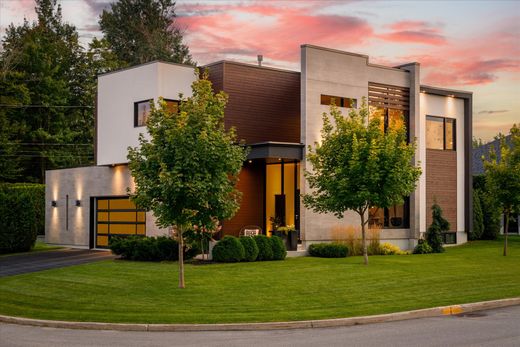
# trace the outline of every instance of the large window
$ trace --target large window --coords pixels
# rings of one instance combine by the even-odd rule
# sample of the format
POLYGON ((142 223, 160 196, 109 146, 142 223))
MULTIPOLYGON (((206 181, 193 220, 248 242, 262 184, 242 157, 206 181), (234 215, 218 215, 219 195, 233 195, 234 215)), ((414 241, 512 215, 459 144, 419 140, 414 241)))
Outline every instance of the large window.
POLYGON ((337 96, 325 95, 321 95, 320 103, 323 105, 331 105, 333 104, 339 107, 352 108, 356 108, 357 106, 357 100, 353 98, 341 97, 337 96))
MULTIPOLYGON (((143 100, 145 101, 134 102, 134 126, 136 127, 145 126, 149 116, 151 109, 151 100, 143 100)), ((164 99, 166 103, 166 108, 168 112, 173 113, 178 113, 179 101, 174 100, 164 99)))
POLYGON ((407 197, 402 205, 395 205, 389 208, 376 208, 374 207, 369 210, 369 226, 372 228, 383 228, 387 229, 391 228, 398 229, 409 228, 409 198, 407 197))
POLYGON ((428 149, 447 150, 456 150, 456 123, 455 119, 433 116, 426 116, 426 146, 428 149))
POLYGON ((399 128, 405 126, 407 133, 407 139, 408 137, 408 112, 404 110, 394 109, 375 107, 370 107, 370 118, 380 118, 380 123, 381 131, 386 132, 389 127, 394 128, 399 128))

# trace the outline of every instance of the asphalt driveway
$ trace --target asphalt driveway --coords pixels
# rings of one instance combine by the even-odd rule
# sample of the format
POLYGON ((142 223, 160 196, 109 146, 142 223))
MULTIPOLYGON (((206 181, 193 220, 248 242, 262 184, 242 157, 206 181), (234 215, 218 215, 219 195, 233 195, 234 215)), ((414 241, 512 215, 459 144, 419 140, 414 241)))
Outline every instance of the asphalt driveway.
POLYGON ((100 251, 76 249, 61 249, 59 250, 45 251, 30 253, 12 255, 0 257, 0 277, 40 271, 49 269, 58 268, 115 258, 110 251, 100 251))

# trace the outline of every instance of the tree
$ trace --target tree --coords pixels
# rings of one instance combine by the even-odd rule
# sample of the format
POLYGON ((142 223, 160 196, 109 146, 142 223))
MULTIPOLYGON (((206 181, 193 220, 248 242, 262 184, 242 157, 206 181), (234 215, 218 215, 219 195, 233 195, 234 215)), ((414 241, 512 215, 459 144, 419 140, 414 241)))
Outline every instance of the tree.
POLYGON ((416 143, 407 143, 407 136, 405 127, 392 122, 387 131, 383 131, 378 117, 371 118, 367 124, 368 110, 364 99, 360 111, 352 110, 345 118, 336 106, 331 105, 330 114, 324 113, 321 134, 322 142, 309 147, 308 160, 312 165, 312 169, 305 172, 311 191, 303 196, 304 204, 319 213, 332 213, 338 218, 342 218, 346 210, 353 210, 359 215, 361 224, 364 262, 368 264, 366 229, 368 222, 367 213, 370 207, 384 208, 403 203, 404 197, 412 193, 422 170, 412 164, 416 143))
POLYGON ((450 225, 448 221, 443 217, 441 207, 436 203, 434 203, 431 208, 432 212, 432 222, 428 229, 426 233, 426 239, 427 243, 431 246, 433 253, 440 253, 444 252, 442 236, 442 233, 450 229, 450 225))
POLYGON ((8 160, 18 159, 23 170, 21 177, 27 181, 43 181, 46 169, 90 164, 93 156, 93 132, 84 130, 93 128, 92 99, 85 98, 85 54, 78 40, 78 34, 75 27, 62 21, 61 9, 56 0, 36 0, 37 21, 32 23, 26 21, 17 27, 12 24, 7 28, 3 41, 0 56, 2 83, 7 89, 2 88, 2 98, 14 96, 13 91, 25 89, 23 97, 19 92, 17 99, 2 107, 3 120, 12 131, 9 142, 18 142, 18 147, 6 153, 8 160))
POLYGON ((500 144, 498 149, 491 148, 490 151, 489 161, 484 159, 484 165, 486 185, 489 191, 496 199, 498 205, 505 219, 504 232, 504 246, 503 255, 507 256, 508 230, 510 217, 513 212, 520 210, 520 129, 515 123, 510 131, 511 139, 511 148, 506 143, 505 136, 501 134, 499 136, 500 144))
POLYGON ((482 193, 479 189, 473 189, 473 228, 470 232, 469 236, 470 240, 476 240, 481 239, 484 231, 484 218, 482 208, 481 198, 480 197, 482 193))
POLYGON ((182 32, 175 25, 175 2, 171 0, 119 0, 111 5, 110 10, 104 10, 100 16, 99 24, 110 49, 114 52, 118 59, 130 65, 140 64, 156 60, 188 64, 193 64, 191 58, 188 47, 183 42, 182 32))
POLYGON ((185 288, 183 254, 184 232, 195 225, 202 229, 214 230, 219 220, 231 218, 238 210, 241 194, 235 187, 243 162, 246 158, 246 150, 238 145, 234 128, 226 131, 224 127, 224 109, 227 102, 227 95, 223 92, 214 94, 206 72, 202 77, 192 84, 192 96, 188 98, 180 97, 181 101, 178 114, 169 113, 164 102, 160 102, 158 108, 153 107, 147 124, 150 141, 141 135, 139 139, 140 147, 129 148, 129 168, 136 184, 135 192, 132 196, 137 205, 153 211, 159 227, 174 227, 179 243, 179 288, 185 288))
POLYGON ((484 229, 480 239, 491 240, 496 240, 500 232, 501 222, 501 212, 494 195, 488 191, 486 184, 485 175, 479 175, 473 177, 473 185, 474 191, 478 191, 482 209, 484 229))

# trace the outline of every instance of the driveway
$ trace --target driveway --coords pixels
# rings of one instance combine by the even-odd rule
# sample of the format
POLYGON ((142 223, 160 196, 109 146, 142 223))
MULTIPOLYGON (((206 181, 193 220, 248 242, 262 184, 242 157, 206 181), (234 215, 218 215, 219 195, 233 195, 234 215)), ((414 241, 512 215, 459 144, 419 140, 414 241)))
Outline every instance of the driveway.
POLYGON ((18 254, 0 257, 0 277, 8 276, 57 268, 115 258, 109 251, 99 251, 75 249, 61 249, 59 250, 35 252, 33 253, 18 254))
POLYGON ((506 308, 477 312, 468 315, 439 317, 375 324, 336 328, 264 331, 185 332, 135 332, 113 331, 75 330, 24 326, 7 324, 0 324, 0 346, 69 346, 73 347, 94 346, 105 347, 128 346, 227 346, 339 346, 458 346, 520 346, 520 306, 506 308))

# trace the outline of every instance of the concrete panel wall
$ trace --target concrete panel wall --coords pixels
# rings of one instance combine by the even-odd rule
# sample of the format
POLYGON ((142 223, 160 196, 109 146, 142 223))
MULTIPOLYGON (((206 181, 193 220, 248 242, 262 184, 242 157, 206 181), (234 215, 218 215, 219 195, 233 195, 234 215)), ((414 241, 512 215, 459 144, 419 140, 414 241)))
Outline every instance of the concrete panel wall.
MULTIPOLYGON (((79 247, 89 247, 90 220, 90 197, 111 196, 127 196, 127 188, 134 189, 134 183, 127 166, 120 165, 114 167, 98 166, 46 171, 46 207, 45 230, 45 241, 49 243, 79 247), (51 207, 51 201, 56 201, 57 207, 51 207), (76 200, 80 200, 81 206, 77 207, 75 204, 76 200), (67 206, 67 194, 68 196, 68 209, 67 206)), ((155 224, 155 219, 152 213, 147 213, 146 220, 146 233, 150 236, 166 234, 167 230, 158 228, 155 224)))
POLYGON ((155 62, 124 70, 99 76, 98 81, 97 120, 97 165, 103 165, 127 163, 127 149, 130 145, 134 147, 138 145, 138 137, 140 133, 146 133, 146 127, 134 127, 134 102, 152 99, 156 100, 160 97, 177 100, 180 92, 186 96, 191 96, 191 84, 195 79, 194 68, 187 66, 155 62))
MULTIPOLYGON (((301 99, 302 119, 301 123, 302 141, 306 146, 311 145, 320 140, 320 131, 322 127, 322 112, 328 112, 329 107, 320 104, 320 95, 325 94, 351 98, 356 98, 361 106, 361 99, 368 96, 368 82, 374 82, 404 87, 410 87, 411 76, 408 71, 378 66, 369 64, 367 56, 353 54, 311 46, 302 46, 301 57, 301 99)), ((330 214, 317 214, 301 205, 301 235, 307 245, 313 242, 331 240, 331 231, 334 227, 352 225, 356 226, 360 224, 359 215, 349 210, 341 220, 330 214)), ((395 240, 395 243, 404 248, 408 248, 409 230, 384 230, 381 234, 381 240, 395 240)), ((310 191, 309 185, 303 178, 303 169, 301 191, 304 195, 310 191)), ((301 166, 307 170, 312 170, 310 164, 304 159, 301 166)), ((349 110, 345 108, 341 110, 345 113, 349 110)))

